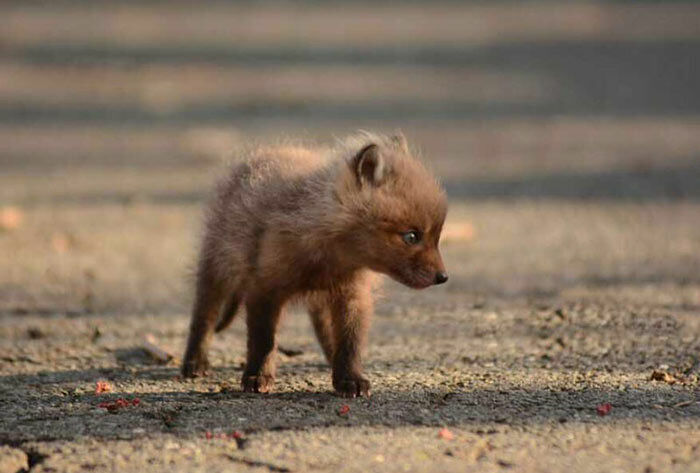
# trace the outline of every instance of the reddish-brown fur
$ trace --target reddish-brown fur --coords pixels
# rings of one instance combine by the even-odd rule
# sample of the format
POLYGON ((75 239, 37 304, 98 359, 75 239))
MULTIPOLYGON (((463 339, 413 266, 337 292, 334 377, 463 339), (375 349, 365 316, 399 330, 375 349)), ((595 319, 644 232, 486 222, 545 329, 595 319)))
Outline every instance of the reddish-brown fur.
POLYGON ((247 363, 242 380, 243 391, 266 392, 272 388, 275 374, 276 328, 285 305, 292 300, 306 302, 318 339, 333 370, 333 386, 341 395, 369 395, 369 382, 362 374, 361 357, 373 304, 372 289, 375 272, 383 273, 411 287, 421 288, 447 280, 437 245, 447 209, 445 193, 429 172, 411 154, 403 136, 388 137, 363 133, 348 139, 333 149, 287 146, 258 148, 221 183, 209 209, 198 267, 196 297, 182 373, 188 377, 203 375, 208 370, 207 349, 212 333, 228 326, 241 303, 246 306, 248 333, 247 363))

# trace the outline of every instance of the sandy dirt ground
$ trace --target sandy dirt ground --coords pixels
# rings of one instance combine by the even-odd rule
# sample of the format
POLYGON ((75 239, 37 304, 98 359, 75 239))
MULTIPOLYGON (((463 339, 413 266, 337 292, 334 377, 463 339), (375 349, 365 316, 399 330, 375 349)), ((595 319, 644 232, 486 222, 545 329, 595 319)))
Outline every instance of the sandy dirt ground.
POLYGON ((700 95, 694 57, 700 43, 700 7, 691 3, 593 3, 573 2, 394 4, 307 3, 308 12, 286 4, 210 2, 205 9, 183 2, 104 2, 93 8, 68 0, 54 3, 9 1, 0 6, 0 472, 256 471, 559 472, 700 472, 700 95), (293 137, 324 142, 361 128, 404 131, 446 185, 451 205, 441 249, 451 277, 447 285, 414 292, 387 280, 379 296, 364 365, 373 386, 371 399, 344 400, 332 394, 330 374, 305 313, 294 308, 287 315, 280 331, 280 368, 274 394, 243 394, 238 387, 245 357, 245 326, 241 319, 212 342, 213 375, 196 381, 179 379, 179 361, 186 337, 202 205, 213 180, 245 144, 293 137), (146 338, 175 357, 159 362, 143 349, 146 338))

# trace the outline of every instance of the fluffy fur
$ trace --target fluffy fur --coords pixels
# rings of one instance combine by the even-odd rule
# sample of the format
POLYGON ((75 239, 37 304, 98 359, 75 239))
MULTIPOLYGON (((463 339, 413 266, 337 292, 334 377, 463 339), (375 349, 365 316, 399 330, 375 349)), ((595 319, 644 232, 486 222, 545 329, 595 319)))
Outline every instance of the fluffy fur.
POLYGON ((438 249, 438 243, 447 208, 445 193, 435 179, 411 153, 402 135, 390 137, 363 133, 347 139, 332 149, 285 146, 257 148, 221 182, 209 207, 198 266, 196 294, 188 343, 182 370, 186 377, 202 375, 208 371, 207 348, 212 333, 228 326, 242 303, 246 308, 248 332, 247 363, 242 380, 243 391, 266 392, 272 389, 275 374, 276 328, 285 305, 294 298, 307 304, 318 339, 333 370, 333 385, 340 394, 347 396, 368 395, 370 383, 363 375, 360 357, 372 311, 372 281, 374 272, 383 273, 410 287, 421 288, 446 281, 447 277, 438 249))

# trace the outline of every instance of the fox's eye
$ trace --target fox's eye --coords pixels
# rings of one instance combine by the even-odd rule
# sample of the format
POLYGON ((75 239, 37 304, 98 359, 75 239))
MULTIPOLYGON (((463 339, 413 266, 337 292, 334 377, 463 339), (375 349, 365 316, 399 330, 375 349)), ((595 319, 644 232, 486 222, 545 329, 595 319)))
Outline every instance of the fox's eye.
POLYGON ((417 231, 413 230, 402 234, 402 238, 405 243, 409 245, 413 245, 418 244, 421 240, 421 234, 417 231))

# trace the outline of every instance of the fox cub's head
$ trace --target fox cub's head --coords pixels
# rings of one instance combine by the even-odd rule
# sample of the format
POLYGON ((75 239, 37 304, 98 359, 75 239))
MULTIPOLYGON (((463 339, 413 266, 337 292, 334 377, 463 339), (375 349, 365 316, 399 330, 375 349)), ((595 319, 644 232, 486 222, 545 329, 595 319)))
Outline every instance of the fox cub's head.
POLYGON ((365 142, 354 149, 341 195, 352 228, 349 237, 353 255, 373 270, 386 274, 409 287, 422 288, 446 282, 448 277, 438 247, 439 240, 447 209, 446 194, 435 179, 417 159, 412 156, 403 136, 385 137, 365 136, 365 142))

